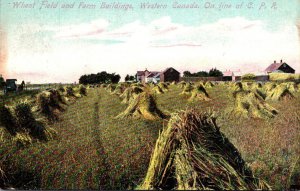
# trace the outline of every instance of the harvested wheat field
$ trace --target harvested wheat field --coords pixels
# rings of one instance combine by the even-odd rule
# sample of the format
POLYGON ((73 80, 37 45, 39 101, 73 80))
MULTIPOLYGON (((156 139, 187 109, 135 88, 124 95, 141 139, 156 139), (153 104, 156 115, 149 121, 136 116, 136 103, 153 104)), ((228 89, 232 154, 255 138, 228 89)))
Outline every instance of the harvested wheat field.
POLYGON ((195 90, 192 90, 192 94, 190 98, 189 97, 189 101, 196 101, 194 100, 198 101, 197 100, 203 101, 207 101, 212 100, 209 97, 209 96, 206 90, 202 85, 198 85, 198 86, 193 89, 195 90))
POLYGON ((216 124, 216 118, 207 113, 199 113, 191 110, 172 115, 167 127, 161 133, 156 143, 150 162, 146 177, 141 185, 138 189, 148 190, 151 189, 159 190, 163 189, 190 190, 201 190, 220 189, 224 190, 259 189, 271 189, 268 185, 253 176, 251 169, 247 166, 237 150, 219 130, 220 129, 216 124))
POLYGON ((0 188, 31 189, 94 189, 98 190, 129 189, 204 189, 242 189, 246 190, 263 189, 288 189, 297 187, 299 175, 300 135, 300 95, 298 84, 274 83, 261 84, 223 83, 209 83, 205 86, 195 83, 178 82, 170 85, 166 83, 158 86, 138 84, 115 84, 95 85, 91 88, 66 86, 51 90, 26 92, 6 98, 0 107, 0 188), (160 88, 164 93, 158 93, 160 88))

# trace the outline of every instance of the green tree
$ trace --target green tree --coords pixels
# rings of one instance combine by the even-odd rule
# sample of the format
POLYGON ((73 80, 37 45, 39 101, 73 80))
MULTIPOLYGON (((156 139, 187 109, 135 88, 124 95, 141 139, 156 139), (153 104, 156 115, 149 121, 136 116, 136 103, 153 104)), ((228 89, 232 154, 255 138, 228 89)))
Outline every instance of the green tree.
POLYGON ((79 79, 79 83, 82 84, 90 84, 107 83, 118 83, 120 79, 120 75, 118 74, 112 73, 112 74, 105 72, 107 71, 103 71, 101 72, 96 74, 82 75, 79 79))
POLYGON ((192 75, 190 71, 184 71, 183 73, 183 77, 192 77, 192 75))
POLYGON ((111 75, 105 71, 101 71, 103 72, 97 73, 97 79, 98 83, 109 83, 110 81, 110 79, 111 75))
POLYGON ((135 80, 135 76, 133 75, 129 77, 129 79, 130 81, 134 81, 135 80))
POLYGON ((119 74, 116 75, 114 72, 113 75, 112 73, 110 79, 111 83, 118 83, 119 82, 121 78, 119 74))
POLYGON ((200 77, 207 77, 208 75, 209 74, 205 71, 200 71, 196 73, 195 76, 200 77))
POLYGON ((130 76, 127 74, 125 78, 125 80, 126 82, 130 80, 130 76))
POLYGON ((223 73, 219 70, 215 68, 213 68, 209 71, 208 75, 212 77, 216 77, 223 76, 223 73))

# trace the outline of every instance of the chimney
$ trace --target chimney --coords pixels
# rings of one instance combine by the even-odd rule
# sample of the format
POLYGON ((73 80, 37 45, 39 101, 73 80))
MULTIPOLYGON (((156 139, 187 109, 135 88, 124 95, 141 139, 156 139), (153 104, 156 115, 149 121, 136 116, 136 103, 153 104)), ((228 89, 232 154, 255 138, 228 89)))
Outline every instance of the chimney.
POLYGON ((274 60, 274 64, 276 64, 276 60, 274 60))
POLYGON ((279 62, 282 63, 282 60, 279 62))

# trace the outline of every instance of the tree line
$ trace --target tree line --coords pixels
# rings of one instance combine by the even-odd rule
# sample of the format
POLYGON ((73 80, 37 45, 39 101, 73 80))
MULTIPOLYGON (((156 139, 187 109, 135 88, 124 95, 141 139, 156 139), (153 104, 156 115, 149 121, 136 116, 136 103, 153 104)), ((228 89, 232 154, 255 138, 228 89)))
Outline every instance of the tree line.
POLYGON ((135 76, 133 75, 129 75, 127 74, 125 78, 126 83, 128 81, 135 81, 135 76))
POLYGON ((191 73, 190 71, 184 71, 183 73, 183 77, 218 77, 223 76, 223 73, 219 70, 215 68, 213 68, 209 70, 209 72, 204 71, 200 71, 195 73, 191 73))
POLYGON ((86 85, 89 84, 109 83, 118 83, 120 81, 121 77, 119 74, 111 73, 107 73, 106 71, 102 71, 102 72, 96 74, 82 75, 79 79, 79 83, 82 84, 86 85))

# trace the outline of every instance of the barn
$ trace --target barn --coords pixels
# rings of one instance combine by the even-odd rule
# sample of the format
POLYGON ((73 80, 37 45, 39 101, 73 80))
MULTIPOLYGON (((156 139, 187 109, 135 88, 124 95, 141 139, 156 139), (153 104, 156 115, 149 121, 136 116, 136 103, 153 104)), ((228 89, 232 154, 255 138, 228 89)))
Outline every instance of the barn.
POLYGON ((179 82, 180 78, 180 72, 179 72, 173 68, 171 67, 169 67, 160 74, 160 81, 163 82, 171 82, 176 81, 174 82, 179 82))

